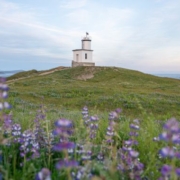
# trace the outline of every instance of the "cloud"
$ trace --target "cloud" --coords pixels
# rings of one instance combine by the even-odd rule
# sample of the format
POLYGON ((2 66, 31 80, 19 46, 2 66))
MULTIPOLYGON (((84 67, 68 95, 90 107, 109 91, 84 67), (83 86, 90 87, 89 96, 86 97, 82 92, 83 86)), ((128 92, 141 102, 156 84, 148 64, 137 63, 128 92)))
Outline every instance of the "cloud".
POLYGON ((137 69, 143 71, 149 71, 150 66, 152 70, 167 67, 177 70, 178 65, 178 61, 180 57, 179 49, 180 33, 180 12, 179 14, 180 1, 169 1, 165 0, 159 1, 153 0, 150 7, 141 7, 138 3, 129 5, 116 1, 110 4, 106 1, 102 2, 93 0, 92 1, 84 0, 64 0, 56 4, 51 3, 51 8, 49 8, 47 2, 43 2, 43 10, 34 6, 30 3, 27 5, 24 1, 21 4, 9 2, 4 0, 0 0, 0 53, 5 58, 8 54, 12 54, 16 57, 26 57, 31 61, 30 57, 36 57, 36 59, 48 59, 52 58, 54 63, 60 61, 69 65, 72 59, 72 49, 81 48, 81 38, 87 30, 92 38, 93 58, 97 65, 103 65, 118 66, 128 68, 137 69))
POLYGON ((0 29, 1 27, 0 36, 1 43, 0 47, 1 51, 8 53, 29 54, 33 54, 39 56, 45 56, 55 58, 61 57, 63 55, 58 55, 62 52, 65 52, 65 56, 67 56, 67 49, 72 46, 73 48, 73 43, 69 37, 75 33, 71 31, 65 31, 59 27, 51 26, 47 25, 40 21, 36 17, 38 13, 30 12, 31 11, 26 12, 20 7, 13 3, 6 2, 4 1, 0 1, 0 29), (53 52, 55 48, 57 52, 53 52), (6 48, 7 45, 10 48, 6 48))
POLYGON ((86 0, 66 0, 62 1, 62 3, 60 4, 60 8, 73 9, 81 8, 85 6, 86 5, 88 1, 86 0))

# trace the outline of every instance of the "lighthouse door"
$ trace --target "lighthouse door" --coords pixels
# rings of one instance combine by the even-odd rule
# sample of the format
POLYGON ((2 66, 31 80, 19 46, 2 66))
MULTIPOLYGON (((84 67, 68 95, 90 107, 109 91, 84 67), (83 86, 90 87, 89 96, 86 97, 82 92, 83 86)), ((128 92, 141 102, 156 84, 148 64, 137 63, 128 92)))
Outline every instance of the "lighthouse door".
POLYGON ((78 63, 79 59, 79 54, 76 54, 76 60, 78 63))

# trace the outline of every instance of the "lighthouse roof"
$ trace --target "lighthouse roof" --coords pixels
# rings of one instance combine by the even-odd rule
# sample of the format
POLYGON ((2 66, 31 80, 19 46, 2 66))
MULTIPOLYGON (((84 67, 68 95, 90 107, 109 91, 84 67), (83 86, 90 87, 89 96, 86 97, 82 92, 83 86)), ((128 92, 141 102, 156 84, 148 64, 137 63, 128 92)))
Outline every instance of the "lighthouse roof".
POLYGON ((94 50, 84 49, 76 49, 74 50, 71 51, 92 51, 94 50))
POLYGON ((86 36, 82 38, 82 41, 91 41, 91 37, 86 35, 86 36))

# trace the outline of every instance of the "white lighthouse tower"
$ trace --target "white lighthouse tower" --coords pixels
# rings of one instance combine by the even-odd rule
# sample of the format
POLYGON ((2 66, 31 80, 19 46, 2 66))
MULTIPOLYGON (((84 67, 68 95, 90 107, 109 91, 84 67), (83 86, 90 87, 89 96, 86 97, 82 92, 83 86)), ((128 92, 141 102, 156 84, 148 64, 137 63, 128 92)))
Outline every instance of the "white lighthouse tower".
POLYGON ((72 67, 81 66, 95 66, 95 64, 92 59, 92 54, 93 50, 91 50, 91 38, 90 38, 88 33, 86 31, 86 36, 82 38, 82 49, 78 49, 72 50, 73 52, 73 56, 72 67))

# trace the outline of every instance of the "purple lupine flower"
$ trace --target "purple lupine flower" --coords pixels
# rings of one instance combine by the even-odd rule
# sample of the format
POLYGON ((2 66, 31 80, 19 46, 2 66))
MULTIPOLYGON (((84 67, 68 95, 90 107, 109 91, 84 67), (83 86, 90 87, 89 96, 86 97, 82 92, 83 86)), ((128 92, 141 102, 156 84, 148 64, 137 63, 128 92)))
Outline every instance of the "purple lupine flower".
POLYGON ((167 166, 166 164, 162 166, 161 171, 162 176, 167 177, 169 174, 170 176, 171 170, 172 172, 172 167, 168 165, 167 166))
POLYGON ((175 157, 175 152, 173 148, 169 147, 165 147, 161 149, 159 153, 161 156, 161 157, 165 158, 166 157, 170 157, 171 158, 175 157))
POLYGON ((163 127, 165 131, 161 134, 159 136, 160 140, 164 140, 168 142, 172 142, 176 143, 180 142, 180 137, 179 133, 180 131, 179 122, 173 118, 169 120, 164 124, 164 126, 163 127))
POLYGON ((110 150, 109 154, 112 155, 113 149, 114 138, 116 130, 116 124, 118 123, 114 122, 118 119, 119 115, 120 111, 121 113, 121 109, 119 108, 115 110, 110 112, 108 118, 109 121, 108 126, 106 130, 105 142, 106 142, 108 146, 108 150, 110 150))
POLYGON ((131 136, 135 136, 135 137, 139 135, 139 133, 137 132, 131 131, 133 132, 129 132, 130 137, 131 136))
POLYGON ((14 141, 15 143, 20 142, 21 130, 21 125, 19 124, 13 124, 12 127, 12 136, 14 137, 14 141))
POLYGON ((114 132, 114 128, 115 122, 114 124, 113 120, 109 122, 109 126, 107 127, 106 136, 106 140, 107 144, 111 144, 114 140, 113 141, 114 132))
POLYGON ((176 168, 175 171, 177 176, 180 177, 180 168, 176 168))
POLYGON ((92 156, 92 151, 85 151, 81 157, 82 160, 90 160, 92 156))
POLYGON ((8 93, 9 92, 5 91, 1 93, 0 94, 0 98, 6 99, 7 97, 8 99, 8 93))
POLYGON ((128 147, 124 146, 122 148, 123 151, 131 151, 132 149, 132 147, 128 147))
POLYGON ((105 142, 108 144, 111 144, 115 141, 112 139, 107 139, 105 142))
POLYGON ((175 157, 178 159, 180 159, 180 152, 175 152, 175 157))
POLYGON ((63 151, 66 155, 66 159, 62 160, 59 160, 56 164, 56 168, 59 169, 68 167, 74 167, 78 166, 78 163, 74 160, 69 160, 68 157, 69 154, 67 153, 73 152, 73 150, 76 146, 77 145, 73 142, 70 142, 69 139, 73 132, 73 125, 72 121, 65 119, 60 119, 55 122, 56 129, 53 131, 54 135, 58 135, 60 138, 60 142, 54 145, 52 149, 55 151, 63 151))
MULTIPOLYGON (((163 147, 159 152, 159 153, 162 158, 166 158, 167 157, 172 158, 175 160, 180 158, 180 153, 175 146, 176 144, 180 144, 180 127, 179 123, 176 119, 172 118, 165 123, 163 127, 164 131, 159 135, 159 139, 167 142, 168 144, 168 146, 167 147, 163 147)), ((161 174, 163 176, 159 179, 167 178, 171 178, 171 176, 172 172, 175 176, 178 176, 179 169, 175 167, 174 163, 171 164, 173 165, 166 165, 168 164, 163 165, 161 169, 161 174)))
POLYGON ((8 102, 4 102, 2 103, 1 101, 0 106, 0 110, 6 109, 10 109, 11 107, 11 106, 8 102))
POLYGON ((25 131, 21 134, 20 141, 19 141, 21 145, 20 144, 20 149, 21 153, 19 154, 23 157, 26 156, 27 153, 30 153, 32 157, 30 158, 39 157, 37 156, 39 153, 39 144, 36 140, 35 134, 30 130, 27 130, 25 131))
POLYGON ((129 153, 131 157, 136 158, 139 156, 139 152, 132 150, 130 150, 129 153))
POLYGON ((51 144, 51 138, 50 140, 48 139, 47 141, 48 136, 47 138, 47 135, 44 130, 43 126, 45 119, 46 116, 44 112, 45 111, 43 107, 43 105, 41 105, 39 110, 37 110, 36 117, 34 121, 34 132, 33 132, 35 135, 36 140, 39 144, 40 147, 44 148, 44 147, 49 145, 50 142, 51 144))
POLYGON ((113 136, 114 134, 114 132, 112 131, 107 131, 106 134, 108 136, 113 136))
POLYGON ((44 167, 41 171, 36 174, 35 179, 36 180, 51 180, 51 174, 49 170, 50 169, 45 168, 44 167))
POLYGON ((90 119, 93 123, 95 120, 95 122, 99 120, 100 119, 96 116, 91 116, 90 119))
POLYGON ((82 109, 82 113, 85 126, 86 125, 88 125, 90 121, 89 114, 87 106, 84 106, 82 109))
POLYGON ((124 141, 124 144, 128 146, 137 145, 138 143, 138 141, 134 140, 126 140, 128 141, 124 141))
POLYGON ((114 111, 113 111, 109 113, 109 118, 108 118, 110 121, 113 120, 118 117, 118 113, 114 111))
POLYGON ((53 150, 56 151, 60 151, 64 150, 73 149, 75 148, 75 143, 71 142, 61 142, 59 143, 54 145, 53 150))
POLYGON ((139 130, 139 126, 134 124, 130 124, 130 128, 137 130, 139 130))
POLYGON ((60 136, 60 142, 67 142, 69 138, 73 133, 73 125, 72 121, 65 119, 60 119, 56 121, 55 124, 56 128, 53 131, 53 135, 58 136, 60 136))
POLYGON ((91 123, 90 125, 90 129, 94 129, 92 130, 98 129, 98 124, 95 124, 91 123))
POLYGON ((94 139, 96 136, 97 130, 98 128, 98 124, 96 122, 100 119, 96 116, 91 116, 90 119, 91 123, 89 124, 89 128, 90 130, 89 135, 90 139, 94 139))
POLYGON ((12 116, 10 115, 5 115, 3 116, 4 120, 3 129, 5 134, 11 133, 13 123, 12 118, 12 116))
POLYGON ((140 180, 141 179, 141 175, 143 172, 144 165, 138 160, 139 152, 135 151, 133 148, 134 145, 138 145, 138 143, 134 138, 139 135, 138 134, 137 131, 139 131, 140 127, 139 126, 139 120, 136 119, 132 121, 134 122, 130 124, 131 131, 129 134, 131 138, 131 139, 124 141, 123 147, 119 149, 118 153, 119 161, 117 168, 119 170, 124 173, 125 172, 127 172, 130 179, 140 180))
POLYGON ((78 166, 78 162, 74 160, 61 160, 56 163, 56 168, 59 169, 73 167, 77 167, 78 166))
POLYGON ((8 91, 9 89, 8 85, 4 83, 6 83, 6 78, 0 78, 0 90, 4 91, 8 91))
POLYGON ((100 152, 99 154, 98 152, 97 158, 99 161, 103 161, 104 159, 104 154, 100 152))
POLYGON ((21 135, 21 125, 19 124, 13 124, 12 127, 12 134, 13 136, 17 136, 21 135))
POLYGON ((119 114, 121 111, 120 107, 119 109, 118 107, 116 110, 109 113, 109 119, 108 117, 109 121, 116 120, 118 118, 119 114))
POLYGON ((176 134, 173 134, 172 137, 172 142, 175 144, 180 144, 180 133, 176 134))
POLYGON ((84 115, 88 115, 88 110, 87 106, 84 106, 82 109, 82 113, 83 117, 84 115))
POLYGON ((180 132, 179 129, 179 122, 174 118, 172 118, 166 122, 163 127, 164 129, 170 131, 172 133, 176 133, 180 132))
POLYGON ((68 128, 73 127, 73 125, 72 121, 65 119, 60 119, 55 122, 55 126, 61 128, 68 128))
POLYGON ((90 169, 86 167, 79 167, 79 170, 76 172, 72 172, 72 179, 75 180, 90 179, 91 179, 92 174, 86 171, 90 169))

